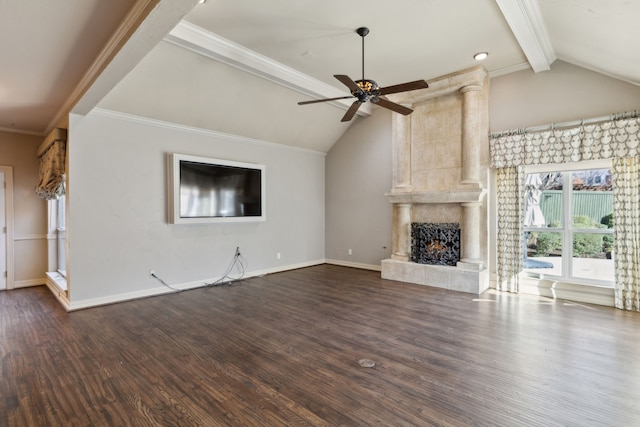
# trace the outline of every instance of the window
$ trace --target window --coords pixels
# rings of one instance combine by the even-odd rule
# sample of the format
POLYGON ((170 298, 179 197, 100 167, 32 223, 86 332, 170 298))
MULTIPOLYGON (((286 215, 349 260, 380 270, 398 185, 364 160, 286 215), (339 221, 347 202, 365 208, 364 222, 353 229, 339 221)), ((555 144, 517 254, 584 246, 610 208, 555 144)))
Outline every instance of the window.
POLYGON ((63 195, 53 202, 56 204, 56 238, 57 260, 57 270, 61 275, 66 277, 66 248, 65 209, 65 196, 63 195))
POLYGON ((549 167, 530 168, 526 171, 524 219, 525 242, 524 271, 533 276, 555 278, 576 283, 580 283, 613 286, 614 277, 613 228, 613 199, 610 161, 549 167))

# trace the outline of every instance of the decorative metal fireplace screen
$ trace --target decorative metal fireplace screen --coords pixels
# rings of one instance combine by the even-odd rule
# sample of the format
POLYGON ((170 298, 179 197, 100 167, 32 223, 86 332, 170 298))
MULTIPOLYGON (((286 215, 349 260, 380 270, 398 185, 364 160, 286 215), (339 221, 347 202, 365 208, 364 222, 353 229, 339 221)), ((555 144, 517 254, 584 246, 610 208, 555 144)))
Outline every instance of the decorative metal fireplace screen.
POLYGON ((460 229, 458 223, 411 223, 411 261, 422 264, 446 265, 455 266, 460 259, 460 229))

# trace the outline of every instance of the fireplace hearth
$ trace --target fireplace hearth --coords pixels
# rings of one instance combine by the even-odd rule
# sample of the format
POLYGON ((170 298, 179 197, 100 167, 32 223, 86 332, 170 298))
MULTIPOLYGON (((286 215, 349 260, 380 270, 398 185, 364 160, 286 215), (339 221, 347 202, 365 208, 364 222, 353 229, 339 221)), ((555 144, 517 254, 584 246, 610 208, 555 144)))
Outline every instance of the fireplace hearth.
POLYGON ((411 223, 411 261, 416 263, 423 264, 455 266, 460 259, 460 228, 458 223, 411 223))

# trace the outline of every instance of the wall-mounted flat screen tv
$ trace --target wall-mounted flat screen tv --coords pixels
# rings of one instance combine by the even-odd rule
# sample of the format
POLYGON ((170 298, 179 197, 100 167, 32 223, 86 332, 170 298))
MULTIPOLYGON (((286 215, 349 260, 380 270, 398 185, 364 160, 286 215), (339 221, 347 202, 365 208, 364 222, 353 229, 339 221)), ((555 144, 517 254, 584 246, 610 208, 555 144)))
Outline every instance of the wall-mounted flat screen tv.
POLYGON ((173 153, 168 155, 169 198, 169 222, 176 224, 246 221, 265 221, 265 166, 254 164, 173 153))

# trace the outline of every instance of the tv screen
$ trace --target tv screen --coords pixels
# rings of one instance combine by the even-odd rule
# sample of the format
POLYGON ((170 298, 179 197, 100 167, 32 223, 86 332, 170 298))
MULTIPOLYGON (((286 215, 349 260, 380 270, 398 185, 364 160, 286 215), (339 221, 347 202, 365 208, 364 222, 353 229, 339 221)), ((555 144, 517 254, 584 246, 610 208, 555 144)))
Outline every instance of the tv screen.
POLYGON ((246 163, 177 154, 170 156, 170 187, 172 194, 170 198, 170 223, 187 223, 233 221, 264 221, 264 166, 246 163))

